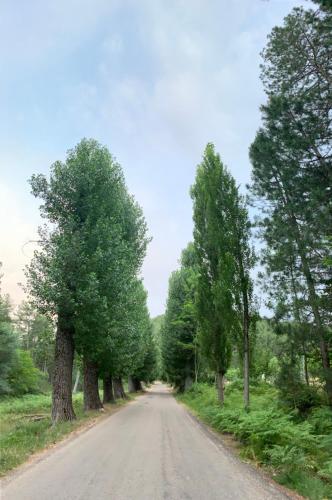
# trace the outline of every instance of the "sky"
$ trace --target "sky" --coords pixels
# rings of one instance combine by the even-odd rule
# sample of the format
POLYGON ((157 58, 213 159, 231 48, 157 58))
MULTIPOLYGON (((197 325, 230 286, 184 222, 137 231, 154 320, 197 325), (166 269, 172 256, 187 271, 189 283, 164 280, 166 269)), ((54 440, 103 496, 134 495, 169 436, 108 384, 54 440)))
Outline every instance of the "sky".
POLYGON ((9 293, 15 305, 25 298, 20 283, 24 283, 23 269, 32 257, 39 223, 39 202, 31 196, 28 180, 33 173, 48 174, 53 161, 65 159, 66 151, 84 137, 92 137, 108 147, 123 168, 128 187, 143 209, 152 238, 142 271, 152 317, 164 312, 170 273, 177 268, 181 251, 192 238, 192 206, 189 191, 206 144, 212 141, 242 190, 250 179, 249 147, 260 124, 259 106, 266 100, 259 77, 260 53, 266 43, 268 33, 297 5, 311 6, 306 0, 61 0, 55 2, 42 0, 0 0, 0 53, 1 67, 0 90, 0 213, 1 221, 0 260, 3 264, 2 293, 9 293))

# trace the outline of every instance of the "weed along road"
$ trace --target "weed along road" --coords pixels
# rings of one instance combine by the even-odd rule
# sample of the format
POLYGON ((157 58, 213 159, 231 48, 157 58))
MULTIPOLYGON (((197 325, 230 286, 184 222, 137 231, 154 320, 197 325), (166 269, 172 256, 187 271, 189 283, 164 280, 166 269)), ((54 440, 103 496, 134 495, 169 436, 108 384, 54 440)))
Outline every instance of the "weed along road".
POLYGON ((3 482, 2 500, 156 500, 167 499, 172 500, 199 499, 203 500, 232 499, 249 499, 260 500, 288 498, 274 484, 270 483, 245 464, 240 462, 189 415, 162 384, 155 383, 149 391, 113 415, 74 438, 43 454, 41 458, 24 467, 3 482))

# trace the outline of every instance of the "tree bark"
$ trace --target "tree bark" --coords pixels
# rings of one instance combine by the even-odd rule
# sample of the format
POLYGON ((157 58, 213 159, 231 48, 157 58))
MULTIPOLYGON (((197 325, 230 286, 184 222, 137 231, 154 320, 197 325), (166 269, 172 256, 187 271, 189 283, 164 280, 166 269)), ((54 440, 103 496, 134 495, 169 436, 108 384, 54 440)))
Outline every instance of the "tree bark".
POLYGON ((245 410, 249 410, 250 400, 249 390, 250 364, 250 358, 249 332, 250 318, 249 307, 248 292, 247 279, 245 275, 242 261, 242 257, 240 257, 240 263, 242 288, 243 308, 243 341, 244 357, 243 361, 244 365, 244 394, 243 392, 245 410))
POLYGON ((77 369, 75 382, 73 390, 74 395, 77 391, 78 385, 80 377, 80 371, 81 370, 77 369))
POLYGON ((136 392, 143 391, 143 388, 140 380, 136 378, 133 379, 135 390, 136 392))
POLYGON ((131 393, 135 392, 136 390, 134 378, 130 375, 129 374, 128 381, 128 392, 131 393))
POLYGON ((191 376, 192 375, 187 375, 185 379, 184 386, 184 391, 185 391, 189 390, 192 386, 193 384, 193 380, 191 376))
POLYGON ((318 298, 316 290, 316 284, 313 277, 308 260, 306 248, 302 236, 294 211, 290 207, 290 201, 289 194, 285 192, 279 179, 283 177, 277 169, 277 174, 275 173, 274 177, 279 187, 280 192, 282 196, 284 205, 288 213, 289 218, 294 231, 294 238, 297 244, 299 254, 302 266, 303 273, 307 284, 309 302, 315 322, 319 341, 319 345, 323 370, 324 372, 325 386, 328 398, 329 405, 332 406, 332 374, 328 344, 325 338, 323 324, 318 304, 318 298))
POLYGON ((57 328, 55 347, 54 369, 53 376, 52 405, 52 410, 51 414, 53 423, 60 421, 69 421, 76 418, 73 407, 72 400, 72 374, 74 354, 74 348, 73 333, 66 319, 59 314, 57 328))
POLYGON ((244 406, 247 411, 250 405, 249 388, 249 365, 250 361, 249 356, 250 356, 249 339, 249 314, 248 303, 247 298, 245 293, 244 295, 243 328, 244 357, 244 406))
POLYGON ((113 384, 112 377, 109 375, 103 377, 103 403, 115 403, 114 395, 113 390, 113 384))
POLYGON ((84 410, 93 410, 102 408, 103 406, 101 402, 99 394, 98 381, 98 368, 96 363, 91 361, 84 355, 83 360, 84 384, 83 383, 84 391, 84 410))
POLYGON ((315 283, 308 263, 306 254, 301 240, 300 239, 298 227, 297 229, 298 242, 297 241, 304 275, 307 283, 309 300, 316 326, 319 339, 319 344, 323 369, 324 371, 325 385, 329 403, 332 407, 332 374, 328 344, 325 338, 323 325, 318 304, 318 297, 316 291, 315 283))
POLYGON ((123 388, 122 379, 118 377, 119 378, 114 378, 114 393, 115 399, 126 399, 127 397, 125 393, 123 388))
POLYGON ((216 377, 216 381, 217 389, 218 399, 222 407, 224 403, 224 374, 220 372, 217 372, 216 377))
POLYGON ((244 390, 243 394, 245 410, 249 410, 250 398, 249 392, 250 362, 249 355, 250 357, 249 330, 250 321, 249 302, 248 284, 249 278, 246 274, 243 259, 243 250, 241 246, 241 240, 240 235, 238 235, 237 252, 237 258, 239 266, 239 269, 243 307, 242 314, 243 348, 243 357, 244 379, 244 390))
POLYGON ((304 360, 304 374, 307 387, 308 386, 310 385, 309 379, 308 368, 308 362, 306 353, 305 352, 303 356, 304 360))

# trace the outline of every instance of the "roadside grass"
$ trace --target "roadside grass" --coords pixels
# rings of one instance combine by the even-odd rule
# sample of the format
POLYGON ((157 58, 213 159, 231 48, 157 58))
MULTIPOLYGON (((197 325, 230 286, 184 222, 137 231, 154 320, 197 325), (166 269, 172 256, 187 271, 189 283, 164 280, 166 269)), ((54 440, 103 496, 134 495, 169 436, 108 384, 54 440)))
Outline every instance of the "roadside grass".
POLYGON ((0 399, 0 476, 26 461, 32 454, 45 448, 61 440, 64 436, 81 427, 86 423, 92 420, 108 413, 112 413, 114 409, 126 403, 126 401, 117 401, 117 403, 112 405, 104 405, 105 412, 95 411, 84 412, 83 407, 83 393, 73 394, 73 403, 77 419, 72 422, 65 422, 52 426, 50 418, 51 404, 51 394, 40 394, 36 395, 30 394, 20 397, 8 397, 0 399))
POLYGON ((191 390, 177 396, 178 400, 189 406, 200 419, 219 432, 232 434, 241 444, 240 454, 243 458, 248 459, 265 468, 281 484, 295 490, 302 495, 313 500, 332 499, 332 411, 327 407, 314 408, 309 415, 304 419, 294 412, 289 412, 278 404, 278 391, 267 384, 251 387, 251 407, 250 412, 245 412, 243 408, 242 391, 234 384, 230 384, 226 389, 226 395, 224 408, 220 408, 217 399, 215 388, 207 384, 195 384, 191 390))

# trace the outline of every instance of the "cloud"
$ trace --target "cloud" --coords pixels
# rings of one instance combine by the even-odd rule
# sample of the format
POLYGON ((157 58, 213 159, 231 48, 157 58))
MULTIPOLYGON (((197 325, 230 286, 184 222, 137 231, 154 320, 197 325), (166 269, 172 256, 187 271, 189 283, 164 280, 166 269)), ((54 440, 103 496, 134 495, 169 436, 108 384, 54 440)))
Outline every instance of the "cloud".
POLYGON ((18 64, 26 69, 32 70, 44 64, 48 64, 51 57, 57 59, 69 52, 75 51, 82 43, 92 35, 102 19, 106 16, 110 16, 119 4, 119 0, 70 0, 58 0, 54 2, 46 2, 42 0, 33 0, 29 2, 20 2, 19 6, 14 6, 10 3, 2 4, 0 24, 0 55, 3 62, 8 63, 10 68, 18 64))
POLYGON ((259 106, 265 99, 259 79, 260 52, 272 27, 280 22, 295 4, 310 6, 309 2, 292 0, 270 2, 239 0, 228 2, 196 0, 142 0, 138 2, 131 0, 76 0, 49 2, 35 0, 14 8, 9 1, 3 10, 0 22, 0 56, 7 71, 1 83, 4 120, 0 126, 0 144, 7 172, 1 176, 7 182, 1 197, 1 208, 8 217, 2 232, 1 257, 5 265, 6 285, 17 301, 21 295, 15 283, 21 280, 21 269, 25 262, 21 250, 24 239, 35 233, 38 221, 37 206, 27 194, 26 178, 33 172, 46 171, 53 160, 64 158, 66 150, 82 137, 92 136, 106 144, 122 165, 130 189, 143 207, 153 239, 143 269, 152 315, 162 313, 166 298, 169 273, 177 266, 181 251, 191 238, 192 226, 189 187, 194 180, 196 166, 208 141, 212 141, 238 182, 244 185, 250 178, 248 148, 260 123, 259 106))

